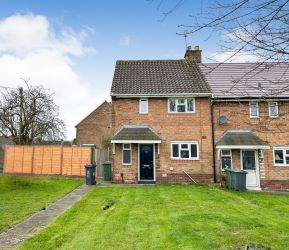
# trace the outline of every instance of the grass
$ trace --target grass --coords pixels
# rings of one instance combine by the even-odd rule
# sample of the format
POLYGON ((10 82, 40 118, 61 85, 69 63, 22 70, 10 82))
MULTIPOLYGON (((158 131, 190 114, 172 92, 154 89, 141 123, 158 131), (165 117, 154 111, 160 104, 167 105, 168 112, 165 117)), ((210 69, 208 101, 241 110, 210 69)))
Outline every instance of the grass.
POLYGON ((24 177, 0 176, 0 231, 5 229, 21 221, 30 215, 46 206, 80 185, 81 181, 80 180, 64 179, 31 178, 24 177))
POLYGON ((234 192, 212 187, 200 186, 168 185, 157 185, 155 186, 123 187, 98 187, 90 191, 82 200, 61 216, 53 223, 38 234, 25 242, 21 249, 147 249, 238 249, 247 244, 254 246, 262 246, 273 249, 288 249, 289 235, 289 195, 278 195, 234 192))

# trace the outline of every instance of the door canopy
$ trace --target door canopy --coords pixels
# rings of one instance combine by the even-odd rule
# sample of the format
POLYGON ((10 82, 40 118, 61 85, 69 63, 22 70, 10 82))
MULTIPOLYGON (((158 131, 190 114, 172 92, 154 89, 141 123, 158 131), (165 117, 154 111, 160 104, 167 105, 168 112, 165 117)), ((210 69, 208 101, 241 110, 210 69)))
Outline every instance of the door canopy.
POLYGON ((224 132, 222 136, 217 140, 216 144, 216 148, 219 149, 268 149, 270 148, 268 144, 251 131, 247 130, 229 130, 225 132, 224 132))
POLYGON ((156 133, 153 129, 146 125, 140 126, 139 126, 126 125, 121 127, 119 131, 112 137, 111 143, 155 143, 160 144, 161 142, 161 136, 156 133))

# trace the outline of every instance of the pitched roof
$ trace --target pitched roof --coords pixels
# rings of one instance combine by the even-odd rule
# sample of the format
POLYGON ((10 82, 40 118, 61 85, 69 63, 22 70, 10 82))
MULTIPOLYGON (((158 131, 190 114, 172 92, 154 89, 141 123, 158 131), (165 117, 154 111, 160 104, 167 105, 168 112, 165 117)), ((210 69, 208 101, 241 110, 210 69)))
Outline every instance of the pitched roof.
POLYGON ((213 63, 207 63, 199 65, 207 81, 211 88, 215 98, 289 98, 289 63, 225 63, 221 64, 213 63))
POLYGON ((265 148, 269 147, 267 143, 261 139, 256 135, 252 132, 248 130, 229 130, 223 133, 223 134, 216 143, 217 148, 225 148, 222 146, 233 148, 248 147, 265 148))
POLYGON ((211 89, 204 78, 197 64, 192 61, 182 59, 184 60, 147 60, 125 61, 117 61, 116 64, 111 90, 111 96, 134 95, 136 96, 140 95, 156 95, 191 94, 206 94, 211 93, 211 89))
POLYGON ((112 141, 136 141, 151 140, 155 140, 160 141, 161 139, 161 137, 154 131, 148 126, 144 125, 145 126, 133 126, 125 125, 112 137, 112 141))
POLYGON ((9 138, 1 136, 0 137, 0 146, 9 145, 15 145, 15 142, 9 138))
POLYGON ((111 103, 106 101, 105 101, 101 104, 94 110, 84 118, 76 125, 75 124, 75 128, 76 128, 90 117, 96 112, 101 109, 101 108, 105 106, 109 106, 111 109, 111 103))

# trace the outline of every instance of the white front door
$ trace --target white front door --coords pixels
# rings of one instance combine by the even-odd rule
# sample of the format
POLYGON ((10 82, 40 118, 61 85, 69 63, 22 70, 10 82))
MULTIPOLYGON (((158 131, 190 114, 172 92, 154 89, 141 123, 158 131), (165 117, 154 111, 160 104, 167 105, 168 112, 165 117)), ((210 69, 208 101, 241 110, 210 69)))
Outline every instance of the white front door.
POLYGON ((241 168, 247 172, 246 179, 246 187, 250 189, 251 188, 259 188, 260 186, 259 172, 258 159, 258 155, 257 150, 242 150, 241 153, 241 168))

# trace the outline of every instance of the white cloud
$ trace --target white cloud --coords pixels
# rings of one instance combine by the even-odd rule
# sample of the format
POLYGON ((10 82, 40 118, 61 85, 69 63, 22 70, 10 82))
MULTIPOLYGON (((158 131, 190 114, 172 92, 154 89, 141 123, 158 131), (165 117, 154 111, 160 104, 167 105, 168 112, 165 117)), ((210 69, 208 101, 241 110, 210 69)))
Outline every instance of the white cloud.
POLYGON ((223 51, 225 52, 215 53, 207 53, 209 54, 205 57, 209 59, 207 61, 217 62, 219 63, 223 62, 232 63, 254 62, 258 61, 258 57, 255 55, 251 53, 242 52, 230 51, 223 51))
POLYGON ((126 35, 125 35, 121 37, 120 41, 120 45, 125 46, 130 46, 132 43, 132 38, 130 36, 126 35))
MULTIPOLYGON (((75 61, 71 56, 82 56, 97 52, 92 48, 88 48, 84 46, 84 40, 92 31, 86 28, 77 33, 67 27, 63 27, 56 33, 48 19, 44 16, 36 15, 32 14, 22 15, 17 14, 0 20, 0 67, 1 71, 0 78, 0 85, 19 86, 25 86, 20 78, 31 78, 30 84, 35 85, 43 85, 46 89, 50 89, 54 93, 55 101, 60 108, 61 117, 66 122, 68 133, 67 135, 69 139, 75 138, 75 131, 74 126, 90 111, 96 107, 96 98, 91 84, 82 82, 72 66, 75 61)), ((103 100, 105 95, 98 95, 97 100, 103 100)))

